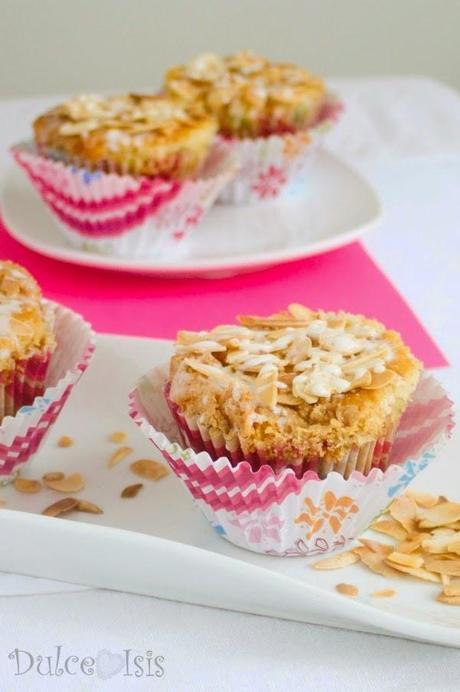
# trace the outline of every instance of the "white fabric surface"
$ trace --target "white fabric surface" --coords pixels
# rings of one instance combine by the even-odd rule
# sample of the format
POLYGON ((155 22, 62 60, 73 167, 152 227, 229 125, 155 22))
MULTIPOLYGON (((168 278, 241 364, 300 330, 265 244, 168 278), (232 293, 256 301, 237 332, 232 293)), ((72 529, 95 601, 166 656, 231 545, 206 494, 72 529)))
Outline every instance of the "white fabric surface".
MULTIPOLYGON (((397 690, 455 690, 459 689, 460 651, 378 636, 343 631, 124 594, 93 590, 14 575, 0 575, 0 609, 3 625, 0 635, 0 690, 72 690, 95 689, 128 690, 159 688, 170 690, 397 690), (80 676, 57 678, 44 677, 32 672, 14 677, 14 663, 7 654, 17 647, 38 655, 51 655, 56 644, 62 644, 65 655, 94 656, 104 648, 116 654, 129 647, 142 655, 148 648, 165 659, 162 679, 115 676, 109 679, 80 676)), ((456 399, 460 394, 460 377, 458 313, 460 241, 460 99, 453 91, 438 83, 418 78, 332 81, 347 103, 346 115, 330 138, 331 149, 356 165, 379 190, 385 209, 384 221, 368 236, 365 244, 418 313, 453 365, 439 375, 456 399)), ((0 163, 5 163, 7 145, 28 135, 30 119, 54 99, 34 99, 0 103, 0 163)))

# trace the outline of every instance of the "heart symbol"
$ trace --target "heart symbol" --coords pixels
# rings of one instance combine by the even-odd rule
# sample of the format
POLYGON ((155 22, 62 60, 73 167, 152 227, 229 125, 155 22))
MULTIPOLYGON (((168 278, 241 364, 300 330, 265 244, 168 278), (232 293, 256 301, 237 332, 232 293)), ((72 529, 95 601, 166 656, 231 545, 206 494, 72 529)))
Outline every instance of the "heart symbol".
POLYGON ((114 676, 120 672, 124 665, 124 659, 122 655, 113 653, 109 650, 104 649, 98 652, 96 659, 96 674, 101 679, 106 680, 114 676))

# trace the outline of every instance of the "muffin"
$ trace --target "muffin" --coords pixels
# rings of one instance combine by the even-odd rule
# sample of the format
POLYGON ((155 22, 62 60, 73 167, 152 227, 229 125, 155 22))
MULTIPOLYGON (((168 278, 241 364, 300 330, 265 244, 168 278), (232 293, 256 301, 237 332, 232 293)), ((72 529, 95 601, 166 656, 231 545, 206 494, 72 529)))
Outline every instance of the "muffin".
POLYGON ((286 310, 268 317, 240 316, 238 325, 219 326, 207 332, 179 332, 170 367, 168 397, 192 448, 196 451, 205 449, 216 458, 226 453, 236 463, 244 459, 255 469, 267 463, 276 471, 290 466, 299 478, 308 470, 315 470, 322 479, 331 471, 336 471, 346 478, 356 469, 367 475, 373 467, 387 468, 392 440, 399 421, 419 380, 421 365, 395 331, 387 330, 380 322, 344 312, 315 311, 294 303, 286 310))
POLYGON ((53 329, 52 316, 50 310, 43 301, 40 289, 37 283, 27 270, 9 261, 0 261, 0 423, 7 414, 14 416, 20 407, 31 403, 35 397, 42 394, 44 389, 44 382, 50 359, 56 345, 53 329))
POLYGON ((307 70, 292 64, 272 62, 265 58, 246 51, 225 57, 210 53, 199 55, 186 64, 170 68, 165 75, 165 88, 170 95, 187 103, 198 104, 204 112, 214 116, 218 121, 220 133, 228 137, 246 138, 264 137, 274 134, 285 134, 307 129, 316 122, 326 99, 326 89, 323 80, 310 74, 307 70))
POLYGON ((181 104, 163 96, 130 94, 109 97, 82 95, 58 105, 36 119, 33 124, 35 140, 38 150, 48 156, 57 158, 93 170, 152 177, 159 176, 181 180, 195 174, 199 169, 208 155, 216 130, 216 123, 212 116, 197 112, 193 105, 181 104))
POLYGON ((249 52, 242 52, 224 58, 210 53, 199 55, 187 64, 171 68, 165 75, 164 86, 167 93, 181 103, 193 104, 203 112, 213 115, 218 121, 220 143, 232 151, 240 167, 238 173, 223 190, 219 198, 222 202, 234 204, 258 202, 275 199, 295 190, 293 183, 305 176, 324 133, 336 119, 341 109, 341 103, 327 91, 323 80, 310 74, 307 70, 292 64, 273 62, 249 52))

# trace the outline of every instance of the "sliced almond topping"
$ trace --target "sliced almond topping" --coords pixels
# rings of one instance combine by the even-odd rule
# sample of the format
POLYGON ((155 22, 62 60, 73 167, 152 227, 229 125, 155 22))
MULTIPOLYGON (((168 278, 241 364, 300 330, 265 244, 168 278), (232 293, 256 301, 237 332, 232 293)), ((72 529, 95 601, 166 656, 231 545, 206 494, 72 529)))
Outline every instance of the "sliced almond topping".
POLYGON ((395 551, 389 554, 387 558, 391 563, 395 563, 406 566, 416 568, 423 567, 424 561, 422 557, 415 555, 398 552, 395 551))
POLYGON ((451 502, 444 502, 432 508, 426 509, 420 512, 419 526, 422 528, 432 528, 449 524, 460 520, 460 504, 451 502))
POLYGON ((306 320, 310 321, 315 318, 315 314, 312 310, 301 304, 293 303, 288 306, 288 310, 293 317, 297 320, 306 321, 306 320))
POLYGON ((379 389, 391 383, 396 376, 396 372, 387 369, 380 373, 371 372, 371 380, 370 384, 362 385, 362 389, 371 390, 379 389))
POLYGON ((42 513, 43 515, 55 517, 59 516, 61 514, 66 513, 78 507, 79 501, 74 498, 64 498, 48 506, 42 513))
POLYGON ((414 500, 419 507, 425 508, 429 508, 433 507, 438 504, 439 500, 439 496, 433 495, 429 493, 407 490, 406 494, 414 500))
POLYGON ((230 380, 229 375, 221 368, 203 363, 195 359, 188 358, 183 362, 189 367, 203 375, 207 377, 213 377, 217 379, 224 380, 230 380))
POLYGON ((388 351, 387 347, 381 347, 374 351, 370 351, 356 357, 348 360, 342 365, 342 369, 344 373, 351 372, 355 370, 356 368, 365 366, 370 363, 378 359, 384 358, 388 351))
POLYGON ((16 490, 22 493, 30 494, 39 492, 42 488, 42 484, 37 480, 22 478, 16 478, 14 481, 14 486, 16 490))
POLYGON ((368 539, 360 538, 359 540, 361 544, 375 553, 385 556, 389 555, 393 550, 392 546, 382 543, 368 539))
POLYGON ((78 473, 74 473, 60 480, 56 480, 52 481, 48 480, 45 481, 47 487, 58 492, 69 493, 75 493, 81 491, 85 486, 85 480, 83 476, 78 473))
POLYGON ((273 409, 276 406, 278 393, 277 384, 277 369, 272 370, 264 373, 260 372, 257 377, 255 383, 255 393, 257 402, 263 406, 266 406, 273 409))
POLYGON ((392 517, 401 524, 408 533, 413 533, 417 531, 417 515, 418 509, 414 500, 409 497, 403 495, 398 498, 390 505, 389 510, 392 517))
POLYGON ((126 487, 122 490, 121 495, 122 498, 131 498, 136 497, 139 492, 143 487, 143 483, 138 483, 126 487))
POLYGON ((286 393, 282 391, 278 393, 277 403, 281 405, 292 406, 297 406, 303 403, 303 400, 289 393, 286 393))
POLYGON ((440 557, 432 556, 426 556, 425 559, 425 567, 432 572, 449 575, 449 576, 460 577, 460 559, 441 559, 440 557))
POLYGON ((73 438, 64 435, 59 438, 57 443, 58 447, 65 448, 72 446, 74 442, 73 438))
POLYGON ((153 460, 147 459, 141 459, 131 463, 130 468, 132 472, 144 478, 156 481, 168 475, 169 473, 168 469, 162 464, 153 460))
POLYGON ((370 371, 366 371, 359 379, 351 380, 351 389, 360 388, 369 388, 372 382, 372 376, 370 371))
POLYGON ((359 589, 354 585, 352 584, 340 583, 335 587, 338 592, 348 597, 354 597, 358 596, 359 592, 359 589))
POLYGON ((42 478, 45 482, 48 481, 52 481, 61 480, 65 478, 65 474, 63 472, 57 471, 52 471, 44 474, 42 478))
POLYGON ((346 567, 359 561, 359 556, 351 551, 347 551, 340 554, 329 557, 316 562, 312 565, 315 569, 320 570, 328 570, 346 567))
POLYGON ((382 519, 371 525, 371 529, 377 532, 382 533, 396 539, 400 541, 406 539, 407 533, 400 523, 392 519, 382 519))
POLYGON ((239 323, 250 328, 265 328, 269 329, 274 328, 279 329, 283 328, 308 326, 311 319, 299 319, 289 316, 284 316, 273 316, 264 318, 256 316, 238 316, 239 323))
POLYGON ((112 443, 120 444, 126 441, 128 437, 127 432, 117 431, 112 433, 111 433, 109 437, 109 441, 114 442, 112 443))
POLYGON ((132 448, 127 446, 123 446, 115 450, 111 455, 107 463, 107 468, 111 469, 115 466, 122 461, 133 452, 132 448))
POLYGON ((397 570, 415 577, 425 581, 436 582, 436 583, 440 581, 439 575, 433 573, 433 572, 423 568, 424 567, 413 567, 394 562, 391 562, 391 566, 397 570))
POLYGON ((82 499, 78 500, 78 504, 76 508, 79 511, 94 514, 102 514, 103 510, 95 504, 91 502, 82 499))
POLYGON ((460 596, 450 596, 443 593, 439 594, 439 595, 437 599, 439 602, 447 604, 460 606, 460 596))
POLYGON ((395 590, 390 588, 385 588, 387 589, 383 589, 375 591, 371 593, 371 596, 375 598, 390 598, 395 596, 396 595, 396 591, 395 590))

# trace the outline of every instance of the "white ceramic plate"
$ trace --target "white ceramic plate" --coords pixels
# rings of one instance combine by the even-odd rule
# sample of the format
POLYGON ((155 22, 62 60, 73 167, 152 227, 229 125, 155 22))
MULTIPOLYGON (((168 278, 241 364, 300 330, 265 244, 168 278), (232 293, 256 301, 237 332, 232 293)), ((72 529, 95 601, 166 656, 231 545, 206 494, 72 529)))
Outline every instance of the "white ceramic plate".
POLYGON ((215 277, 234 274, 303 258, 342 246, 358 238, 376 222, 380 214, 380 205, 375 192, 357 173, 329 153, 320 150, 311 180, 298 182, 286 199, 253 206, 239 206, 215 205, 191 237, 188 256, 171 259, 132 259, 109 257, 74 249, 69 246, 57 228, 50 214, 20 169, 12 166, 5 176, 2 193, 2 206, 5 223, 13 237, 27 247, 47 256, 81 265, 154 275, 197 276, 215 277))
MULTIPOLYGON (((32 496, 20 494, 10 487, 0 489, 0 497, 8 502, 0 512, 2 535, 0 570, 156 596, 164 598, 333 626, 387 634, 460 647, 460 609, 436 603, 439 586, 408 579, 392 582, 376 575, 358 564, 339 571, 319 572, 312 569, 307 558, 278 558, 254 554, 234 546, 217 536, 173 474, 157 483, 144 480, 144 487, 135 499, 120 499, 120 492, 125 487, 141 480, 129 471, 129 461, 155 456, 153 447, 127 416, 127 395, 137 378, 152 366, 167 359, 171 349, 167 342, 104 335, 100 339, 93 363, 78 385, 50 437, 28 471, 27 476, 38 478, 48 470, 80 471, 86 478, 86 488, 79 495, 98 504, 105 510, 103 515, 75 514, 68 518, 49 518, 36 514, 60 497, 48 489, 32 496), (106 462, 116 446, 108 441, 108 434, 116 430, 127 430, 134 453, 110 471, 106 462), (336 593, 334 587, 339 581, 356 584, 360 591, 358 598, 350 599, 336 593), (392 586, 398 591, 394 598, 377 600, 370 597, 371 591, 392 586), (65 433, 75 438, 75 446, 65 449, 56 448, 56 439, 65 433)), ((447 494, 460 487, 458 437, 449 443, 439 457, 417 480, 417 487, 447 494)))

